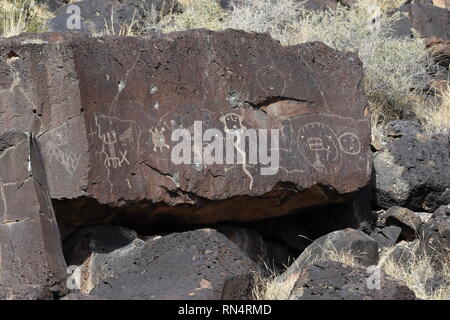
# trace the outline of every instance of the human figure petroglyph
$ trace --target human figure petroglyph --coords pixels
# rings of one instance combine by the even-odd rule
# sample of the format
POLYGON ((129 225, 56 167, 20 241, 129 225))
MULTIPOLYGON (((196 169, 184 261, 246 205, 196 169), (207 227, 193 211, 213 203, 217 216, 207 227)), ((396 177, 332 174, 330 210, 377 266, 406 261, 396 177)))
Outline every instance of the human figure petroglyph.
POLYGON ((227 141, 227 143, 233 143, 238 153, 238 164, 239 162, 239 156, 241 159, 242 169, 244 173, 248 176, 250 180, 249 189, 253 188, 254 177, 252 175, 248 170, 247 165, 245 146, 245 141, 243 141, 245 132, 244 131, 248 129, 242 124, 243 120, 241 115, 234 113, 230 113, 223 116, 219 119, 224 125, 224 130, 226 134, 231 135, 231 139, 234 140, 234 136, 236 136, 236 142, 232 141, 227 141), (241 148, 241 142, 243 145, 244 149, 241 148))
POLYGON ((125 162, 129 165, 129 162, 126 157, 127 153, 127 150, 123 151, 119 150, 119 156, 116 155, 116 148, 115 146, 117 142, 116 132, 114 131, 110 131, 112 132, 106 132, 103 139, 103 142, 107 147, 108 152, 104 162, 107 167, 116 169, 122 166, 122 163, 125 162))
POLYGON ((107 169, 113 168, 114 169, 121 168, 124 163, 131 165, 127 157, 128 150, 125 148, 120 148, 120 145, 126 146, 127 142, 133 141, 132 127, 130 125, 125 132, 118 137, 116 130, 112 130, 106 131, 102 130, 96 114, 95 119, 96 125, 98 129, 98 136, 102 141, 102 148, 101 153, 105 154, 104 164, 107 169))

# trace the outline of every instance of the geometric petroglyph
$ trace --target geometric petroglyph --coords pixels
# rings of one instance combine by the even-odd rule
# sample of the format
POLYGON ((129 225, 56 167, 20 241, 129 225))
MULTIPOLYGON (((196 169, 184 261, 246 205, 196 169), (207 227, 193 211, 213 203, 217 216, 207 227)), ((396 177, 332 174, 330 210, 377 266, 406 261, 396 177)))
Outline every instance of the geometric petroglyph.
POLYGON ((49 132, 50 138, 48 142, 44 146, 44 151, 50 161, 55 161, 61 165, 70 175, 74 175, 78 166, 81 156, 74 152, 69 150, 70 149, 69 138, 69 128, 66 124, 54 129, 49 132))
POLYGON ((302 154, 309 164, 317 170, 326 174, 333 174, 339 171, 342 159, 338 139, 333 129, 324 123, 318 122, 311 122, 301 127, 298 132, 297 139, 298 146, 302 154))
POLYGON ((359 139, 356 134, 349 132, 347 132, 339 136, 339 142, 341 150, 346 154, 355 155, 359 154, 361 150, 361 143, 359 139))

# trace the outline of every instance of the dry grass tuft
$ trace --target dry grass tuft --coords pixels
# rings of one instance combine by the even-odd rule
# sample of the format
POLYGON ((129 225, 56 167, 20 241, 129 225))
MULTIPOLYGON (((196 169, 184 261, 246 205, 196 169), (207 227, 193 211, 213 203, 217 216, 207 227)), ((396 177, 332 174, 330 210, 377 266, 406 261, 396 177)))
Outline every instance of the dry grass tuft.
POLYGON ((9 37, 18 35, 25 32, 36 33, 42 32, 46 29, 45 25, 47 20, 51 18, 52 14, 43 6, 38 4, 35 0, 0 0, 0 35, 4 37, 9 37))
POLYGON ((423 250, 420 244, 418 250, 414 256, 405 263, 400 263, 388 256, 392 248, 384 252, 381 257, 379 267, 386 273, 392 277, 402 282, 413 291, 418 298, 426 300, 450 300, 450 252, 439 253, 438 256, 432 257, 423 250), (439 278, 440 286, 427 290, 427 283, 439 278))
MULTIPOLYGON (((450 300, 450 251, 439 253, 432 257, 426 254, 422 244, 419 244, 412 259, 403 264, 392 259, 389 255, 393 247, 381 253, 379 265, 380 269, 395 279, 403 283, 413 291, 418 298, 426 300, 450 300), (426 288, 430 281, 440 281, 439 286, 427 290, 426 288)), ((297 279, 298 272, 293 272, 288 276, 281 277, 279 274, 268 268, 265 274, 255 274, 256 285, 254 289, 254 297, 258 300, 284 300, 288 299, 297 279)), ((352 267, 358 267, 358 253, 338 251, 330 242, 323 249, 322 254, 314 259, 307 262, 311 264, 321 261, 336 261, 352 267)), ((302 266, 298 266, 297 270, 304 270, 308 265, 302 266)))
MULTIPOLYGON (((267 267, 265 273, 255 273, 255 286, 253 292, 253 294, 256 300, 286 300, 288 299, 297 279, 298 272, 293 272, 287 276, 279 277, 282 275, 267 267)), ((336 249, 330 241, 322 248, 320 255, 312 257, 314 259, 306 259, 308 265, 297 266, 296 270, 303 270, 309 265, 322 261, 334 261, 354 267, 359 266, 357 261, 359 254, 351 251, 341 251, 336 249)))
POLYGON ((222 9, 219 3, 214 0, 185 0, 181 2, 182 8, 182 14, 170 14, 162 18, 158 24, 158 27, 162 29, 163 32, 169 32, 186 30, 191 29, 204 28, 212 30, 220 30, 224 28, 224 23, 228 16, 228 12, 222 9))
POLYGON ((415 108, 415 112, 417 115, 426 131, 431 135, 436 134, 443 134, 445 135, 450 133, 450 87, 448 84, 445 88, 438 92, 436 99, 429 99, 430 101, 426 101, 418 104, 415 108))
POLYGON ((388 12, 389 12, 400 7, 408 1, 406 0, 377 0, 377 3, 383 11, 388 12))

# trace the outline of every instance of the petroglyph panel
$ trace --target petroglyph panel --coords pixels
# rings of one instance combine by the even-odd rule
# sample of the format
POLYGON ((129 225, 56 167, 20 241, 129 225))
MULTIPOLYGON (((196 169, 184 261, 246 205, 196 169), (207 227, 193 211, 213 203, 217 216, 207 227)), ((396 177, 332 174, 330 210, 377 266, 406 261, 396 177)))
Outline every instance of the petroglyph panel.
POLYGON ((76 202, 105 204, 108 223, 122 209, 123 219, 129 213, 149 222, 170 217, 184 223, 213 222, 225 220, 251 220, 285 214, 294 209, 342 200, 368 183, 371 169, 369 120, 364 113, 367 103, 361 84, 363 80, 362 66, 356 54, 338 52, 318 42, 286 47, 266 35, 232 30, 217 32, 203 30, 192 30, 184 32, 142 37, 118 37, 91 38, 80 35, 36 35, 42 42, 23 50, 23 37, 6 41, 9 46, 0 46, 2 56, 7 56, 12 49, 21 56, 29 53, 27 61, 37 69, 24 64, 24 70, 32 73, 23 88, 26 94, 8 92, 14 77, 5 80, 0 109, 15 112, 0 113, 0 122, 10 128, 21 121, 39 136, 47 171, 52 199, 65 199, 59 204, 76 202), (191 162, 176 164, 171 160, 172 152, 180 141, 172 141, 172 134, 179 129, 185 129, 189 137, 191 162), (65 90, 67 84, 77 94, 49 103, 37 99, 36 91, 44 98, 65 90), (204 160, 206 154, 216 155, 212 138, 217 136, 223 147, 223 164, 204 160), (60 45, 65 50, 55 58, 49 54, 49 47, 60 45), (35 79, 47 79, 49 74, 62 81, 37 83, 35 79), (235 148, 230 161, 225 158, 227 144, 235 148), (252 150, 266 144, 267 152, 252 154, 252 150), (64 72, 59 70, 68 59, 70 68, 64 72), (36 114, 30 115, 33 104, 39 107, 36 114), (277 140, 271 141, 275 131, 280 134, 277 140), (199 121, 202 125, 199 134, 196 125, 199 121), (280 160, 276 167, 272 157, 280 160), (14 106, 12 96, 20 103, 14 106), (33 101, 26 104, 26 95, 33 101))

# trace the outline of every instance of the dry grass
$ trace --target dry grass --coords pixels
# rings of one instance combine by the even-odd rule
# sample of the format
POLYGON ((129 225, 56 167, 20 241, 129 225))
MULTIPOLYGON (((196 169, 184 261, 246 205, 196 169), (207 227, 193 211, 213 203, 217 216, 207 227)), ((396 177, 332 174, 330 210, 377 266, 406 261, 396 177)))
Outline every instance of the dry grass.
POLYGON ((402 6, 408 0, 377 0, 377 2, 380 7, 383 11, 388 12, 398 8, 402 6))
POLYGON ((233 28, 256 32, 266 32, 285 45, 293 45, 310 41, 321 41, 340 51, 350 51, 358 54, 363 62, 366 79, 366 91, 369 98, 369 105, 373 115, 373 123, 378 125, 384 122, 399 118, 414 111, 413 107, 421 98, 429 80, 429 69, 430 63, 424 43, 418 36, 398 38, 392 38, 392 27, 400 18, 400 14, 382 14, 386 10, 401 5, 401 0, 380 0, 381 9, 374 0, 359 0, 352 10, 340 5, 334 10, 319 12, 306 10, 300 1, 292 0, 244 0, 233 6, 233 10, 228 14, 222 10, 215 0, 203 0, 186 4, 184 13, 170 16, 170 22, 162 26, 163 32, 196 28, 206 28, 215 30, 227 28, 233 28))
MULTIPOLYGON (((418 298, 426 300, 441 300, 450 299, 450 252, 440 253, 433 257, 428 256, 419 244, 419 248, 415 253, 414 257, 405 264, 400 263, 389 257, 389 255, 393 248, 388 249, 381 253, 380 261, 378 266, 387 274, 397 280, 403 283, 413 291, 418 298), (440 279, 445 282, 430 291, 426 289, 426 283, 432 279, 440 279), (442 266, 437 268, 436 265, 442 266)), ((286 276, 282 276, 269 268, 264 274, 259 273, 255 275, 256 286, 253 293, 256 300, 284 300, 288 299, 298 277, 298 272, 293 272, 286 276)), ((330 242, 324 248, 321 255, 307 262, 307 265, 297 266, 296 270, 303 270, 309 265, 321 261, 335 261, 349 266, 356 267, 361 266, 357 263, 359 254, 354 252, 345 252, 337 250, 330 242)))
POLYGON ((446 252, 440 253, 438 257, 431 257, 419 246, 417 253, 405 263, 397 263, 394 259, 389 258, 389 254, 392 249, 385 251, 382 255, 379 266, 386 273, 392 277, 402 282, 413 291, 418 298, 426 300, 446 300, 450 299, 450 253, 446 252), (426 282, 436 278, 443 279, 444 283, 437 287, 431 290, 426 290, 426 282), (440 264, 440 268, 436 268, 436 264, 440 264))
MULTIPOLYGON (((294 272, 285 277, 283 277, 272 269, 267 267, 265 273, 255 273, 255 284, 253 294, 256 300, 286 300, 288 299, 298 277, 298 273, 294 272)), ((322 248, 321 255, 315 256, 311 259, 308 256, 306 265, 298 266, 297 265, 296 270, 302 270, 309 265, 322 261, 334 261, 354 267, 359 265, 357 261, 359 254, 351 251, 339 251, 329 242, 322 248)))
POLYGON ((450 86, 448 85, 438 93, 436 99, 427 102, 419 103, 415 108, 415 112, 423 125, 425 129, 430 135, 437 134, 449 134, 450 130, 450 86))
POLYGON ((38 33, 45 31, 45 22, 53 16, 44 6, 40 5, 34 0, 0 0, 0 35, 4 37, 9 37, 18 35, 24 32, 38 33))
POLYGON ((222 9, 218 2, 214 0, 185 0, 181 2, 183 14, 170 14, 162 18, 157 26, 165 32, 181 31, 191 29, 204 28, 212 30, 220 30, 224 28, 224 23, 228 16, 228 12, 222 9))
POLYGON ((119 26, 115 26, 117 25, 114 23, 114 8, 111 9, 111 14, 109 20, 110 21, 105 20, 105 29, 101 32, 98 34, 94 34, 94 36, 114 35, 125 36, 131 36, 135 35, 135 28, 137 24, 136 16, 137 12, 135 9, 132 19, 130 23, 125 23, 119 26))

